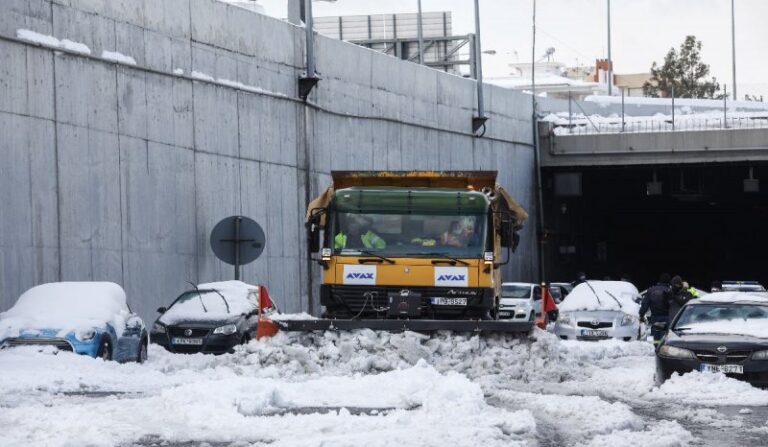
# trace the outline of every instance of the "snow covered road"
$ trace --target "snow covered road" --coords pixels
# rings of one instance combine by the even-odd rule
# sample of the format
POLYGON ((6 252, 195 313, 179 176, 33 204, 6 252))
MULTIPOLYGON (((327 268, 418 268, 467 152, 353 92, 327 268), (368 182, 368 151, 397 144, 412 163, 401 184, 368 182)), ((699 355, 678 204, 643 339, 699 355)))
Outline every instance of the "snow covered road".
POLYGON ((768 392, 719 375, 701 374, 674 377, 660 388, 653 386, 654 361, 651 345, 644 342, 563 342, 544 332, 537 332, 535 341, 498 337, 482 339, 447 335, 391 334, 360 331, 353 334, 282 334, 268 341, 253 341, 233 354, 215 356, 171 354, 153 346, 147 364, 119 364, 33 348, 19 348, 0 352, 0 445, 189 446, 206 442, 211 445, 330 446, 470 446, 736 445, 768 445, 768 392))

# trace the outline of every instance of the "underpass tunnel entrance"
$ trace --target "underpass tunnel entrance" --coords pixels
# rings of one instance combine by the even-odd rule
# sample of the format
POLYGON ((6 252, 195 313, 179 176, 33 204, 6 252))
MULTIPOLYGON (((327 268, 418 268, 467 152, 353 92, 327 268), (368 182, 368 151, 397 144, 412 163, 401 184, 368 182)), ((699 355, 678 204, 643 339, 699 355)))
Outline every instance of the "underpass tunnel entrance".
POLYGON ((656 280, 661 272, 678 274, 695 286, 708 291, 713 281, 732 280, 755 280, 768 286, 768 163, 752 164, 685 165, 677 166, 639 166, 542 169, 545 222, 545 278, 549 281, 571 281, 582 270, 592 279, 618 279, 626 274, 641 291, 656 280))

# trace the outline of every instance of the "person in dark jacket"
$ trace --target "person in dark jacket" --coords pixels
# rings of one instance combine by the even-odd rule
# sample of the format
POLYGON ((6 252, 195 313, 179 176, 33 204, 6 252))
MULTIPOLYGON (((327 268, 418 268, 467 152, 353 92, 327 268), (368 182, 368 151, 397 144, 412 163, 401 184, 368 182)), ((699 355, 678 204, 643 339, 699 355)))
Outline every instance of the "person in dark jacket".
POLYGON ((571 282, 571 287, 575 287, 580 284, 586 282, 587 278, 585 273, 580 271, 577 275, 577 279, 575 281, 571 282))
POLYGON ((650 310, 650 317, 649 322, 654 340, 654 344, 658 345, 663 335, 663 331, 658 330, 652 326, 656 323, 669 321, 669 304, 671 299, 670 276, 666 273, 661 275, 657 284, 648 288, 642 301, 639 316, 642 322, 645 318, 645 314, 650 310))
POLYGON ((687 286, 686 288, 683 280, 680 276, 676 276, 671 279, 671 285, 670 290, 671 290, 668 313, 668 321, 671 322, 683 306, 690 300, 694 298, 694 297, 687 286))

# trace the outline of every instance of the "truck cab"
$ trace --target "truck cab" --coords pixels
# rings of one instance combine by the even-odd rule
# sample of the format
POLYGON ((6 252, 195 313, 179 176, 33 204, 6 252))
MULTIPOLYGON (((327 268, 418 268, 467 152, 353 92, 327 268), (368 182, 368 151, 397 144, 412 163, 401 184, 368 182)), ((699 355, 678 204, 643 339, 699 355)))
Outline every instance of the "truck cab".
POLYGON ((366 318, 483 319, 496 317, 501 293, 500 266, 509 262, 525 212, 495 182, 496 172, 402 172, 345 172, 333 172, 333 185, 309 206, 307 217, 311 252, 321 254, 318 260, 324 268, 319 300, 328 318, 366 318))

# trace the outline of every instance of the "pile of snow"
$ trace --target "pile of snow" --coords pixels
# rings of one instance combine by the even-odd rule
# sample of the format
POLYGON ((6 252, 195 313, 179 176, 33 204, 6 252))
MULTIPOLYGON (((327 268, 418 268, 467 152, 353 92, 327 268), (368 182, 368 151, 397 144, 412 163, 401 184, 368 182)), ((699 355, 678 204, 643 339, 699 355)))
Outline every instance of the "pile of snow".
POLYGON ((561 312, 580 311, 615 310, 624 312, 631 315, 637 315, 639 311, 639 306, 634 300, 639 294, 638 290, 630 283, 622 281, 588 281, 576 286, 573 290, 561 303, 558 307, 561 312))
POLYGON ((85 44, 67 39, 60 40, 52 36, 39 33, 26 29, 18 29, 16 34, 19 39, 49 47, 62 49, 82 54, 88 55, 92 54, 90 48, 85 44))
POLYGON ((259 286, 246 284, 240 281, 224 281, 210 283, 198 284, 197 290, 191 289, 168 309, 158 320, 165 324, 174 324, 181 321, 223 321, 242 314, 246 314, 258 309, 259 297, 259 286))
POLYGON ((719 373, 703 373, 695 371, 682 375, 675 374, 662 385, 649 393, 645 398, 656 401, 675 402, 690 406, 694 405, 715 406, 723 405, 740 406, 768 406, 768 390, 758 389, 746 382, 733 379, 719 373))
POLYGON ((121 334, 125 326, 125 320, 129 314, 125 293, 119 285, 109 282, 59 282, 36 286, 22 294, 15 305, 7 311, 0 314, 0 339, 18 336, 22 331, 50 329, 57 330, 60 337, 72 331, 87 330, 94 327, 103 327, 105 323, 111 323, 117 333, 121 334))
POLYGON ((262 94, 279 97, 287 97, 285 94, 271 91, 255 86, 245 84, 241 82, 223 78, 217 78, 205 73, 193 70, 191 73, 191 77, 195 79, 207 82, 215 83, 220 85, 254 93, 262 94))
POLYGON ((397 445, 440 446, 525 446, 534 442, 536 424, 529 410, 502 410, 486 404, 482 388, 456 372, 441 373, 425 362, 379 374, 334 376, 328 375, 285 377, 278 371, 260 368, 258 362, 245 367, 237 363, 251 356, 244 353, 214 357, 201 355, 181 356, 154 349, 150 353, 150 360, 144 365, 106 363, 66 353, 55 356, 36 353, 31 350, 15 349, 9 352, 0 352, 0 376, 18 375, 27 388, 22 394, 16 381, 0 381, 0 398, 5 403, 0 418, 4 441, 11 445, 61 445, 198 444, 206 442, 216 444, 293 446, 354 445, 381 446, 397 445), (50 378, 59 376, 69 386, 81 386, 68 392, 97 392, 102 382, 113 389, 121 382, 128 395, 81 398, 52 393, 63 386, 50 378), (31 374, 35 361, 45 366, 40 379, 31 374), (43 382, 45 393, 31 386, 43 382), (177 369, 163 370, 170 364, 177 364, 177 369))

